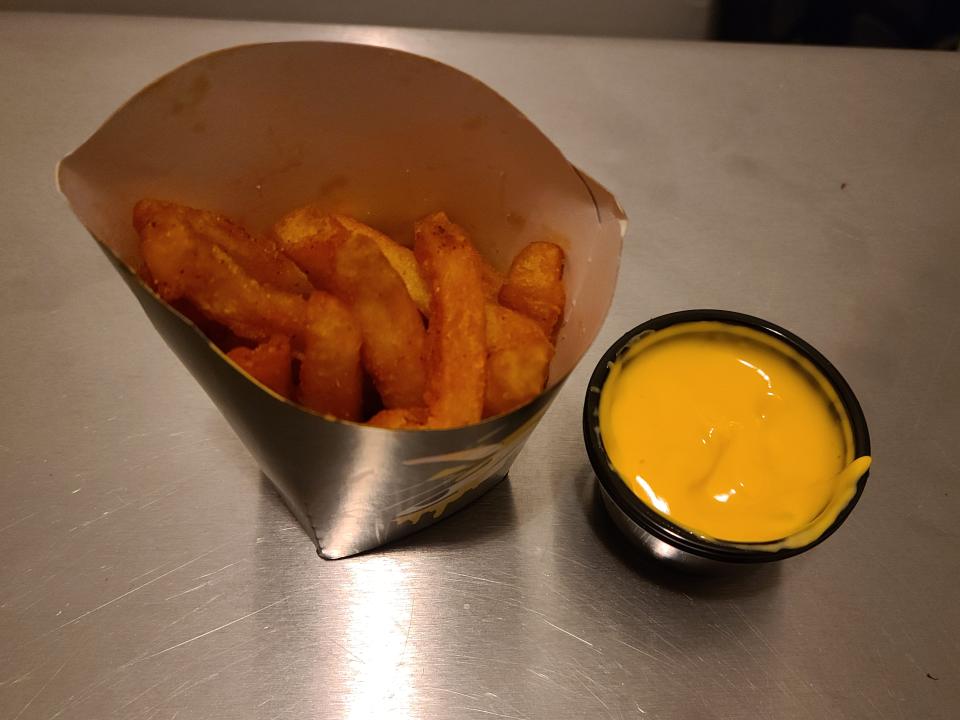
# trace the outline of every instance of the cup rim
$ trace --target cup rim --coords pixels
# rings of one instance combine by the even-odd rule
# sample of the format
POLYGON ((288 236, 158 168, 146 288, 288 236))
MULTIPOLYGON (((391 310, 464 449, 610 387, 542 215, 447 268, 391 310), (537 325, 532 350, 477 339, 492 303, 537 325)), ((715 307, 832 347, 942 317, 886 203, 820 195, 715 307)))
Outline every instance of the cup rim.
POLYGON ((805 545, 771 551, 751 548, 750 545, 769 545, 770 542, 733 544, 710 540, 676 524, 652 509, 636 496, 614 469, 605 450, 599 428, 599 404, 601 393, 613 363, 636 337, 650 331, 658 331, 681 323, 711 321, 747 327, 765 333, 793 348, 816 366, 834 388, 847 414, 852 430, 855 457, 870 455, 870 439, 866 420, 856 396, 843 376, 829 360, 808 342, 786 329, 762 318, 737 312, 717 309, 689 309, 661 315, 650 319, 625 333, 609 347, 597 363, 588 383, 583 410, 583 434, 588 456, 601 486, 631 521, 655 537, 678 549, 706 559, 744 563, 767 562, 779 560, 807 551, 824 541, 840 527, 855 507, 866 486, 869 470, 858 480, 855 493, 825 531, 805 545))

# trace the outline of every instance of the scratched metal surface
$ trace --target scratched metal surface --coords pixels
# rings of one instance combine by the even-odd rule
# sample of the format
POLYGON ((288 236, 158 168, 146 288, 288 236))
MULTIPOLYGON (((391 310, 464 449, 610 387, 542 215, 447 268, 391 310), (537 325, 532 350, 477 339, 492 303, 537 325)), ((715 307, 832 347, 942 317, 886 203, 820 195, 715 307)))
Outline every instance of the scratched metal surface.
POLYGON ((951 54, 753 47, 197 21, 0 15, 0 220, 0 717, 7 718, 601 718, 953 718, 960 704, 960 557, 958 553, 960 385, 957 372, 960 247, 960 66, 951 54), (493 85, 530 115, 571 157, 617 193, 632 218, 617 301, 603 334, 517 462, 511 479, 464 512, 402 544, 362 558, 323 563, 205 396, 154 334, 127 290, 54 192, 52 167, 126 97, 169 67, 205 51, 246 41, 332 38, 388 44, 448 61, 493 85), (859 394, 871 424, 877 464, 861 505, 837 535, 809 554, 753 573, 709 581, 667 575, 636 561, 599 510, 577 425, 581 395, 591 364, 619 333, 656 313, 693 306, 720 306, 762 315, 797 331, 835 360, 859 394))

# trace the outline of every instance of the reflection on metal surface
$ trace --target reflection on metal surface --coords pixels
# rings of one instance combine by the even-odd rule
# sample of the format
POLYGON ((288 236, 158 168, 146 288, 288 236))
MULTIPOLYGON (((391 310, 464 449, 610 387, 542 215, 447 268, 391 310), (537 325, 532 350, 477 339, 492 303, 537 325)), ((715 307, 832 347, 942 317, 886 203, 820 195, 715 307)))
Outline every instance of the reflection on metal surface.
POLYGON ((351 602, 347 610, 345 642, 347 673, 346 689, 349 694, 346 706, 348 720, 367 720, 371 718, 407 718, 416 715, 411 703, 413 688, 409 665, 405 659, 410 650, 408 643, 413 613, 413 604, 405 569, 397 559, 381 556, 370 556, 350 565, 348 579, 351 602))

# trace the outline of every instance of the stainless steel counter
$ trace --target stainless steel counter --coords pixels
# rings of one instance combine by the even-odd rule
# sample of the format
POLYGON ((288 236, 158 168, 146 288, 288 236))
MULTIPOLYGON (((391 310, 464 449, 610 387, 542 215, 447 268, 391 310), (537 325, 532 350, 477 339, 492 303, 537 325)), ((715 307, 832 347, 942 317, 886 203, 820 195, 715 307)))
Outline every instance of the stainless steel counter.
POLYGON ((960 63, 954 54, 745 46, 242 23, 0 14, 0 558, 0 718, 640 718, 955 718, 960 707, 960 449, 960 320, 960 63), (616 193, 631 216, 617 299, 603 332, 516 463, 510 479, 467 510, 399 545, 361 558, 324 563, 203 393, 157 337, 125 287, 54 191, 53 166, 128 96, 169 68, 207 50, 246 42, 312 38, 384 44, 428 55, 472 73, 518 105, 577 163, 616 193), (860 396, 871 427, 876 462, 864 498, 844 527, 823 546, 780 564, 713 581, 670 575, 637 561, 600 510, 578 428, 585 379, 605 346, 626 329, 658 313, 695 306, 727 307, 767 317, 813 342, 837 364, 860 396))

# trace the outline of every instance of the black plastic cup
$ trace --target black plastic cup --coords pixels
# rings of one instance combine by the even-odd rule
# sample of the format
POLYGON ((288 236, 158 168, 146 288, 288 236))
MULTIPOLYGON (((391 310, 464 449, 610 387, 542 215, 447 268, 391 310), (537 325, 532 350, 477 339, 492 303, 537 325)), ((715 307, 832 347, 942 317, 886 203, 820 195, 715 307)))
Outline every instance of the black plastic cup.
POLYGON ((599 401, 611 366, 638 336, 682 323, 712 321, 748 327, 776 338, 794 349, 816 366, 834 388, 846 412, 852 431, 855 458, 870 454, 870 440, 866 421, 857 398, 839 371, 819 352, 807 342, 785 329, 760 318, 730 311, 707 309, 697 309, 676 312, 653 318, 627 332, 610 347, 598 362, 589 382, 584 404, 583 431, 587 452, 598 480, 603 502, 614 523, 631 540, 659 560, 689 568, 714 569, 729 567, 731 563, 756 563, 776 561, 802 553, 821 543, 838 529, 856 505, 866 485, 869 470, 859 479, 854 495, 829 527, 819 536, 806 545, 773 551, 758 549, 771 543, 728 543, 707 539, 675 524, 651 508, 636 496, 613 467, 605 450, 599 426, 599 401))

